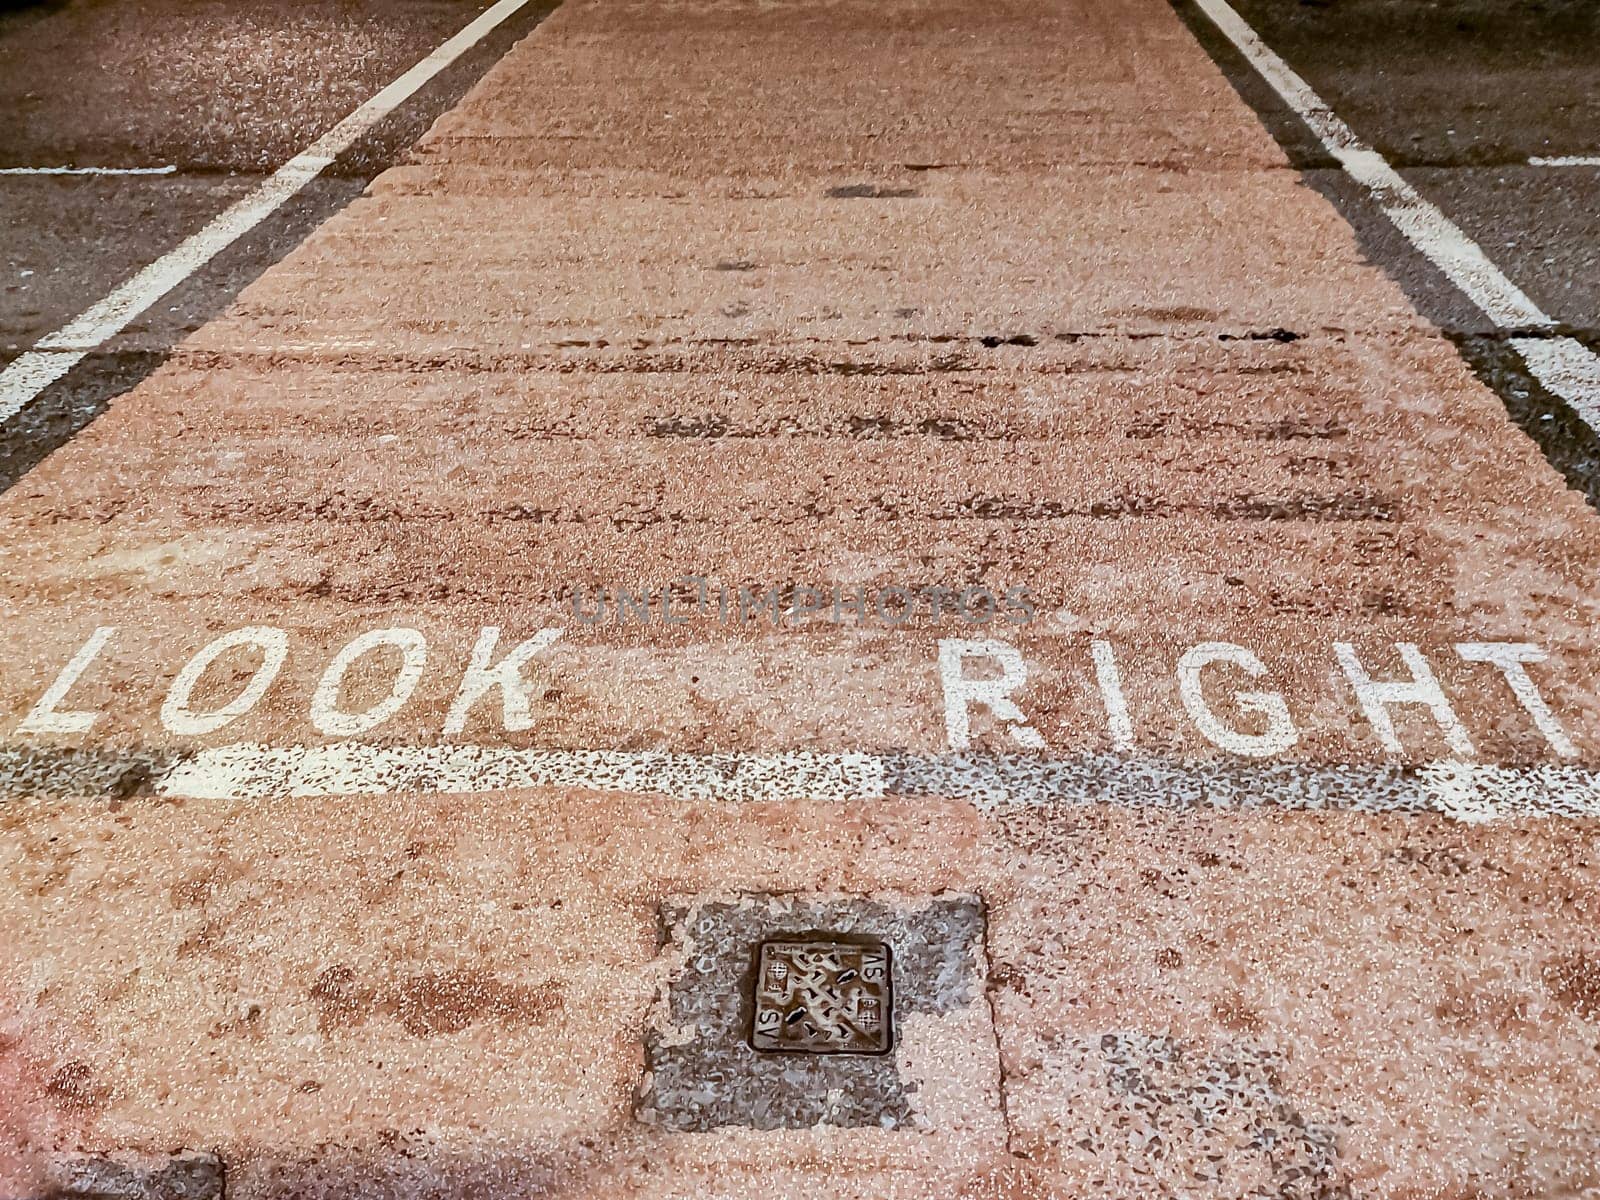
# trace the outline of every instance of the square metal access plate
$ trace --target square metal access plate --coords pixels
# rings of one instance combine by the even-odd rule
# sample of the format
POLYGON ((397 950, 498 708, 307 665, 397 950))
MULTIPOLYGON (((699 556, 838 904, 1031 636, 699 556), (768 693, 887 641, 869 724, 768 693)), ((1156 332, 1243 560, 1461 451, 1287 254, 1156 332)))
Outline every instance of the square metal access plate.
POLYGON ((750 1045, 758 1051, 821 1054, 884 1054, 893 1046, 892 972, 889 946, 878 941, 772 940, 759 945, 750 1045))
POLYGON ((998 1088, 993 1029, 986 1000, 985 911, 978 897, 961 893, 856 895, 719 892, 708 896, 668 897, 661 902, 661 990, 644 1031, 644 1067, 634 1101, 640 1123, 681 1133, 732 1128, 813 1130, 820 1126, 890 1130, 972 1129, 966 1109, 974 1103, 971 1080, 992 1070, 998 1088), (757 1050, 753 1027, 762 971, 762 944, 837 943, 855 952, 882 946, 888 953, 883 1011, 889 1018, 874 1045, 889 1047, 884 1053, 757 1050))

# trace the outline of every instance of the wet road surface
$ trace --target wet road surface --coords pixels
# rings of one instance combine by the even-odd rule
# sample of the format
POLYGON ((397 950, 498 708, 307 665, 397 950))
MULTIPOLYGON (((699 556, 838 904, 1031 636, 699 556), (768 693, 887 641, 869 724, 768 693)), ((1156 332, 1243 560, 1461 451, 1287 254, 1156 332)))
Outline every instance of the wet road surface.
MULTIPOLYGON (((0 1096, 0 1165, 12 1194, 37 1195, 85 1152, 216 1153, 231 1195, 890 1196, 906 1197, 1583 1195, 1594 1190, 1600 1121, 1600 696, 1595 692, 1600 518, 1457 347, 1501 336, 1473 316, 1441 317, 1395 255, 1374 259, 1381 214, 1354 212, 1193 20, 1165 4, 568 2, 508 50, 391 166, 180 342, 149 375, 0 496, 0 1096), (753 990, 793 988, 757 970, 760 942, 818 935, 893 951, 891 1053, 775 1062, 752 1047, 753 990)), ((1555 311, 1558 272, 1517 276, 1555 311)), ((823 996, 793 1010, 823 1027, 843 1010, 823 996)))

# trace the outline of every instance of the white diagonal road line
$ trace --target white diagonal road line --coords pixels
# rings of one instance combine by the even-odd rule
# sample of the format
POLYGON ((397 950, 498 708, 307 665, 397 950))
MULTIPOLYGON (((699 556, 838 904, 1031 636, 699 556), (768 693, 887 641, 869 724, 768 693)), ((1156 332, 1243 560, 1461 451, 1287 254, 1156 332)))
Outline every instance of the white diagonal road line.
POLYGON ((0 423, 20 412, 45 389, 149 307, 283 205, 374 126, 499 25, 526 6, 530 0, 500 0, 271 174, 263 183, 166 254, 157 259, 58 330, 45 337, 0 372, 0 423))
MULTIPOLYGON (((1201 9, 1314 134, 1350 177, 1366 188, 1395 227, 1499 328, 1512 330, 1553 329, 1557 323, 1502 272, 1464 231, 1408 184, 1382 155, 1362 142, 1353 131, 1283 59, 1274 52, 1225 0, 1194 0, 1201 9)), ((1543 387, 1566 402, 1585 423, 1600 434, 1600 358, 1578 341, 1566 336, 1516 337, 1510 341, 1543 387)))

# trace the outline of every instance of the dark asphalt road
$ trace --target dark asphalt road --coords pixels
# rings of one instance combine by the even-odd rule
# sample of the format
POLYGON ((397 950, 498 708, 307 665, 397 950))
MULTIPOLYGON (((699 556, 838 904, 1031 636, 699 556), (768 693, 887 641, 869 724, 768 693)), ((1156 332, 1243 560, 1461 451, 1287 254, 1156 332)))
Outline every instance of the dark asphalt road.
MULTIPOLYGON (((191 234, 489 6, 460 0, 264 0, 188 3, 183 0, 87 0, 0 7, 0 168, 57 167, 176 168, 171 174, 120 176, 0 175, 0 226, 9 231, 0 248, 0 366, 5 364, 191 234)), ((0 428, 0 491, 7 487, 157 365, 172 345, 226 305, 239 290, 389 165, 552 5, 538 1, 519 12, 362 139, 301 193, 0 428)))
MULTIPOLYGON (((1600 154, 1600 4, 1581 0, 1229 0, 1272 50, 1284 58, 1364 141, 1382 153, 1412 186, 1443 210, 1536 303, 1590 347, 1600 346, 1600 168, 1531 166, 1530 158, 1600 154)), ((1512 415, 1574 487, 1600 506, 1600 438, 1531 377, 1490 321, 1398 234, 1367 196, 1338 169, 1321 145, 1188 0, 1176 0, 1178 9, 1246 100, 1255 107, 1312 185, 1333 199, 1357 228, 1370 255, 1401 282, 1421 311, 1450 333, 1479 374, 1499 392, 1512 415)))

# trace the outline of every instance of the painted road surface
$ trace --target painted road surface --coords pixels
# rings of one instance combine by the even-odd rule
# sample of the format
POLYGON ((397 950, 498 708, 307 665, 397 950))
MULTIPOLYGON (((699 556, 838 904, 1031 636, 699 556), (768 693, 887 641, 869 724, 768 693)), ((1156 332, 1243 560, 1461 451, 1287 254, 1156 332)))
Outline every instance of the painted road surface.
POLYGON ((1558 1196, 1600 1189, 1600 700, 1594 688, 1600 520, 1290 160, 1179 16, 1159 1, 766 5, 570 0, 504 57, 395 165, 0 499, 2 1072, 12 1193, 32 1196, 74 1153, 185 1150, 220 1155, 230 1195, 891 1196, 1558 1196), (895 943, 902 1000, 892 1055, 796 1074, 707 1041, 741 1003, 727 939, 828 923, 895 943))

